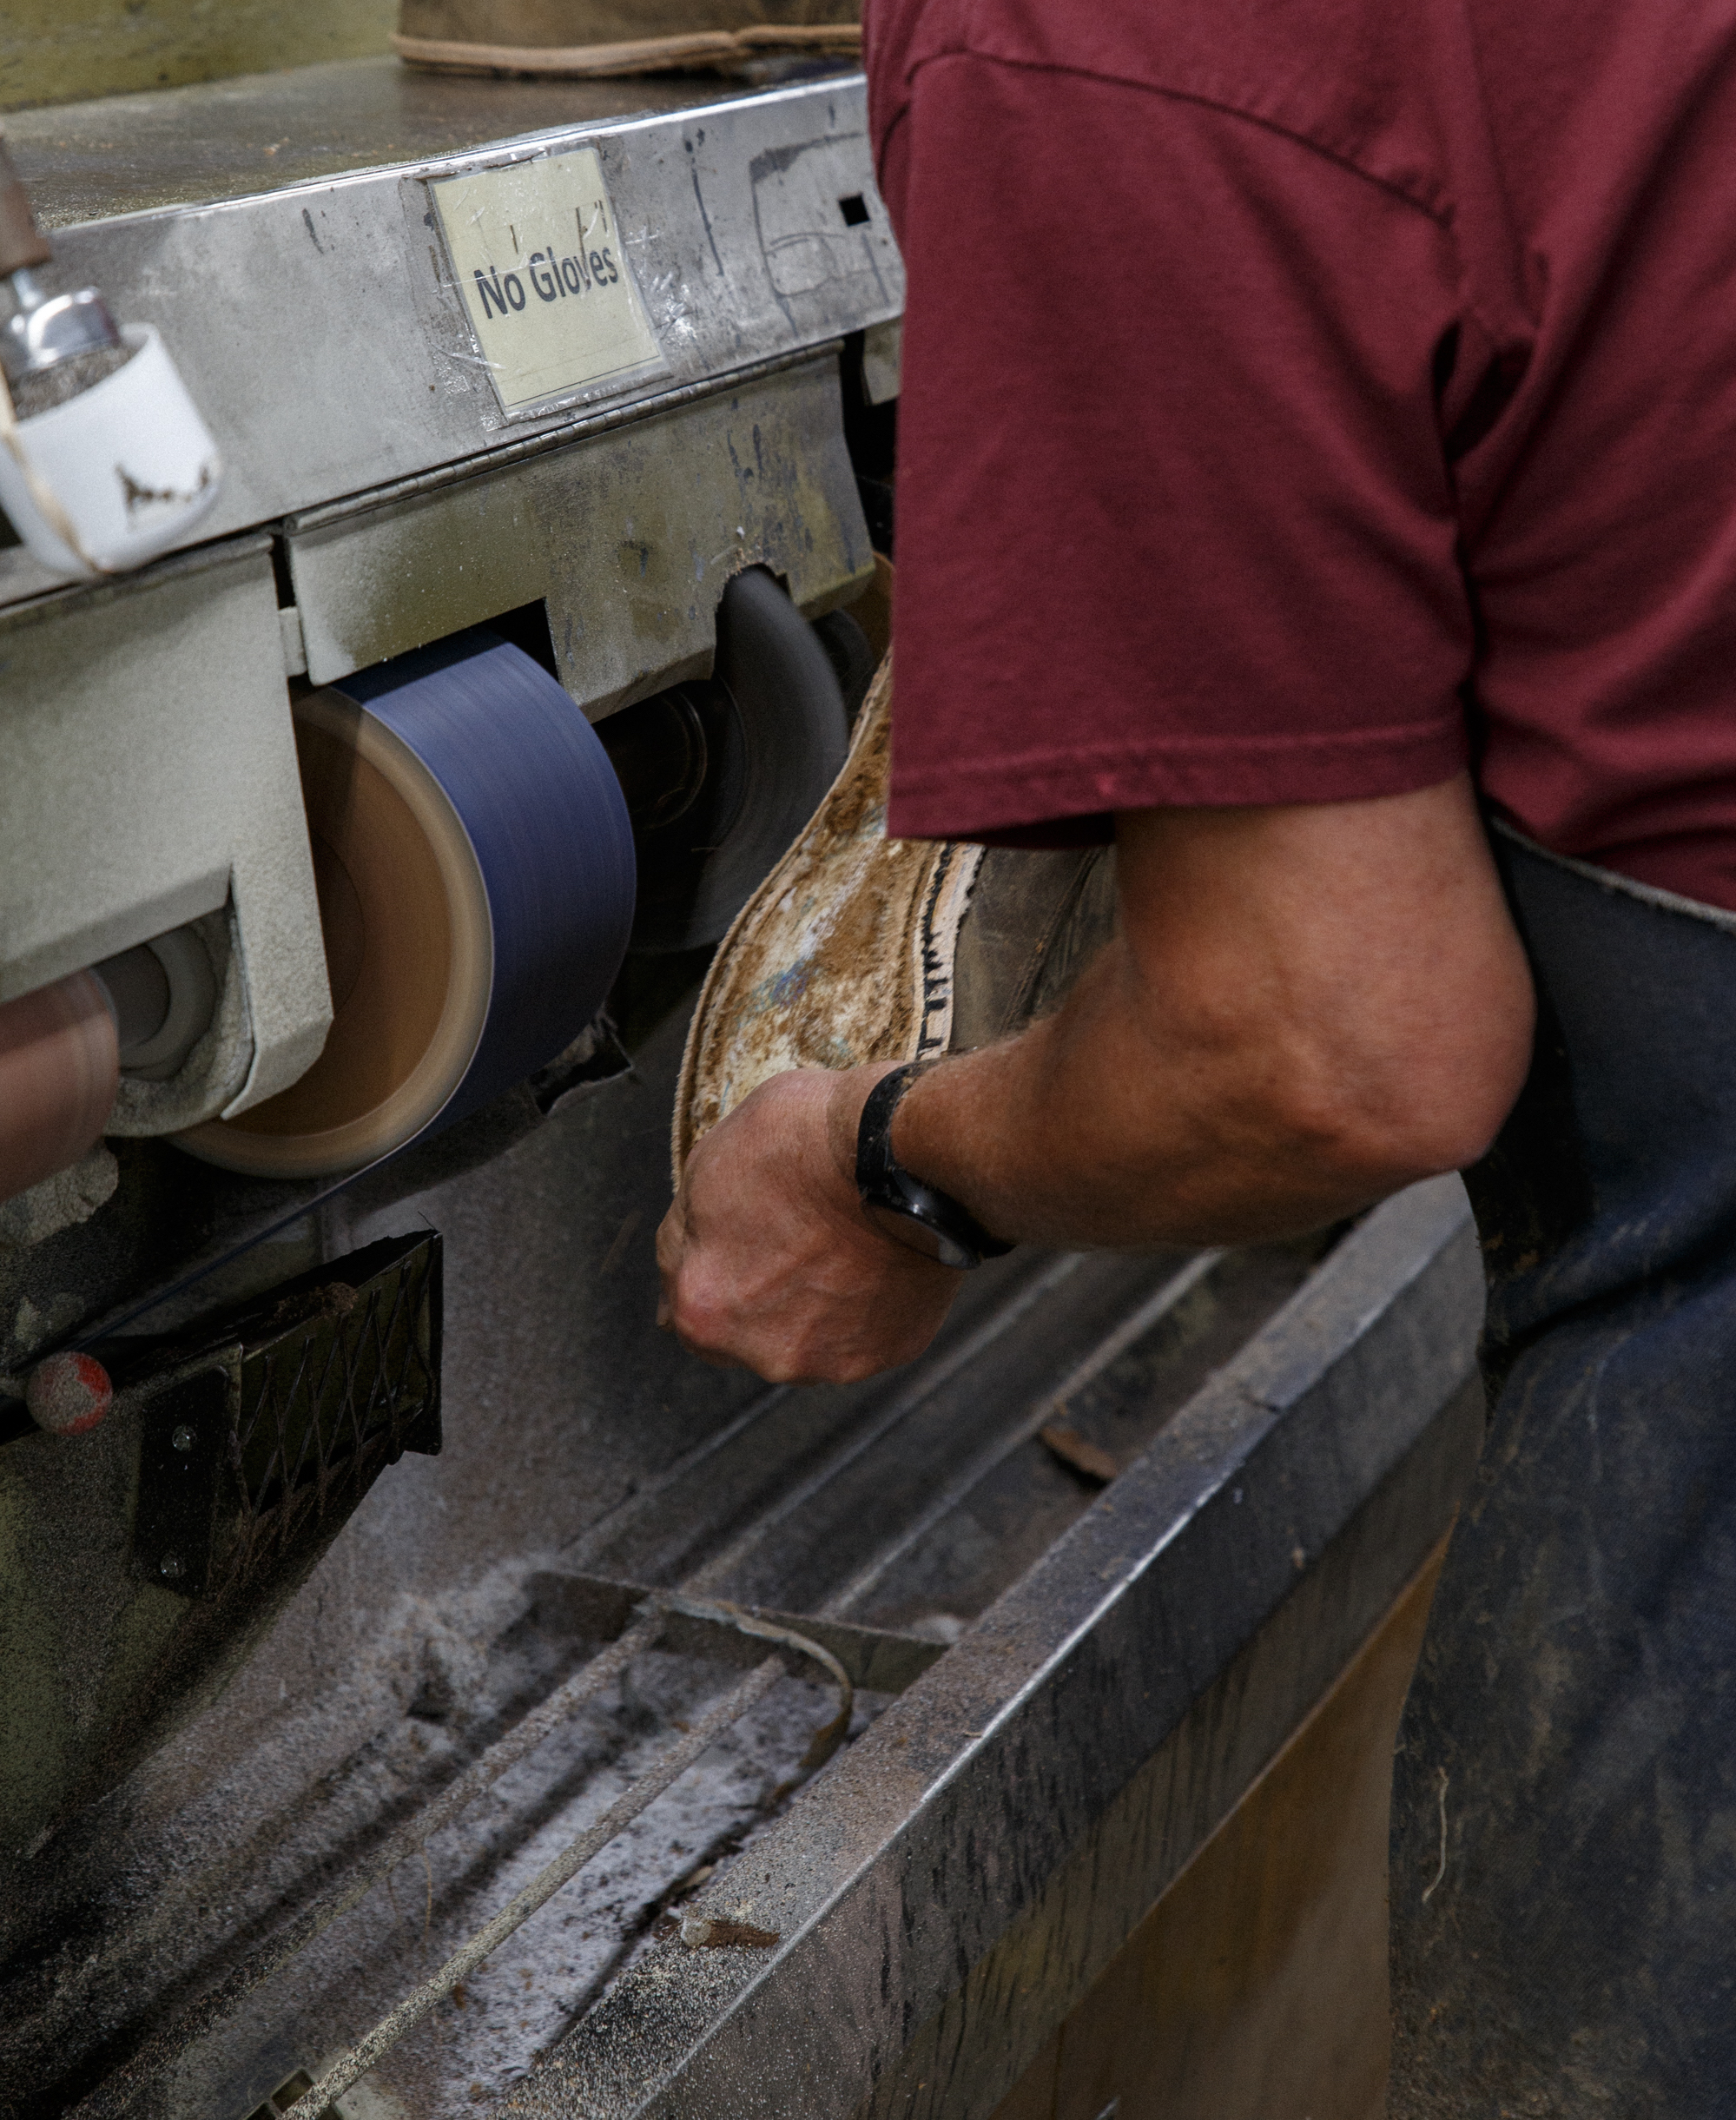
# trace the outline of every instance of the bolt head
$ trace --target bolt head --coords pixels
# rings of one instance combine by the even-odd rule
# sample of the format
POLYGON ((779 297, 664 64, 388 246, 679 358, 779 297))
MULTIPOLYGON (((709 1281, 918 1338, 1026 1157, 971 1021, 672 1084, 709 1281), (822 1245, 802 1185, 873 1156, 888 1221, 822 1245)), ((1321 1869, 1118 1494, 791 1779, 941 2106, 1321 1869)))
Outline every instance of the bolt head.
POLYGON ((163 1555, 159 1563, 159 1574, 166 1579, 174 1580, 181 1578, 186 1572, 185 1564, 178 1555, 170 1554, 163 1555))
POLYGON ((101 1423, 111 1407, 113 1394, 111 1381, 102 1364, 89 1355, 68 1351, 44 1358, 32 1372, 26 1388, 26 1408, 41 1428, 60 1436, 74 1436, 89 1432, 101 1423))
POLYGON ((178 1452, 188 1452, 194 1449, 196 1439, 195 1430, 189 1426, 183 1423, 176 1427, 171 1433, 170 1440, 172 1448, 178 1452))

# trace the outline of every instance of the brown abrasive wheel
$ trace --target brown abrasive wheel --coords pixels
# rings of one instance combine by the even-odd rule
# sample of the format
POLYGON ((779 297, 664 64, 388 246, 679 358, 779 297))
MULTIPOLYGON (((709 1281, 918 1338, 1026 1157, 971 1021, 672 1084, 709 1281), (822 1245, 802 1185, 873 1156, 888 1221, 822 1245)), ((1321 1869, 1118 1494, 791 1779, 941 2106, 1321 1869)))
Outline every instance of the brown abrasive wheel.
POLYGON ((233 1119, 212 1121, 177 1138, 180 1146, 210 1163, 252 1176, 288 1179, 357 1170, 405 1144, 439 1113, 463 1078, 486 1021, 492 973, 492 944, 487 898, 466 834, 447 796, 416 756, 381 722, 336 691, 319 690, 298 701, 294 715, 335 1019, 316 1063, 291 1087, 233 1119))

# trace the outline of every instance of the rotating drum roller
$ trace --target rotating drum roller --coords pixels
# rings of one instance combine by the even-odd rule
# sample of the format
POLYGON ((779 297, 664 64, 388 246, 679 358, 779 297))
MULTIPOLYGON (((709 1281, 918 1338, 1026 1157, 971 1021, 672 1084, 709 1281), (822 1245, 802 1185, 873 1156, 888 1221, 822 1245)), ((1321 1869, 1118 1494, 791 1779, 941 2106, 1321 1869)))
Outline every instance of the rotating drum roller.
POLYGON ((625 799, 597 735, 561 686, 520 650, 477 630, 366 670, 297 702, 294 717, 335 1017, 321 1058, 292 1087, 233 1119, 212 1122, 176 1138, 194 1155, 248 1175, 287 1179, 353 1172, 472 1111, 554 1058, 593 1019, 617 972, 633 923, 635 863, 625 799))
POLYGON ((113 1010, 99 979, 86 970, 0 1006, 0 1201, 8 1199, 78 1161, 101 1138, 118 1084, 117 1034, 113 1010))
POLYGON ((637 950, 674 951, 714 943, 809 820, 842 768, 848 746, 847 711, 838 675, 822 642, 769 571, 751 567, 730 580, 720 605, 715 677, 673 688, 607 717, 598 730, 627 789, 637 835, 641 888, 632 941, 637 950))

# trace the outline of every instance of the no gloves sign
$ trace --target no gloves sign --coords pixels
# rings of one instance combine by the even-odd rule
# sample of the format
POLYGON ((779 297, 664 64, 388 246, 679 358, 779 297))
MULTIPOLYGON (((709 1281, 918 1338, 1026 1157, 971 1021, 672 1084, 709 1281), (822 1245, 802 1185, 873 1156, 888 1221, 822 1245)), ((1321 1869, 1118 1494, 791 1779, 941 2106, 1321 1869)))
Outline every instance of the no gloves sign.
POLYGON ((504 409, 509 411, 662 365, 661 353, 630 270, 596 149, 581 148, 434 182, 431 186, 456 280, 504 409))

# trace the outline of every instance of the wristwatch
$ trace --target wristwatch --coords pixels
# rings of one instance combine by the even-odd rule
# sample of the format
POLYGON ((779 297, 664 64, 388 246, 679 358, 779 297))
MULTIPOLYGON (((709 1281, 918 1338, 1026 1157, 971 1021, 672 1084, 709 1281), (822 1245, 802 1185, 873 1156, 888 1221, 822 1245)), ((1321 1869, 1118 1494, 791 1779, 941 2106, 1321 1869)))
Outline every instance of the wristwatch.
POLYGON ((921 1061, 905 1064, 883 1076, 868 1095, 858 1124, 856 1181, 864 1210, 884 1233, 954 1268, 974 1270, 986 1258, 1002 1256, 1014 1246, 991 1236, 955 1198, 914 1177, 897 1162, 890 1139, 894 1114, 912 1082, 934 1062, 921 1061))

